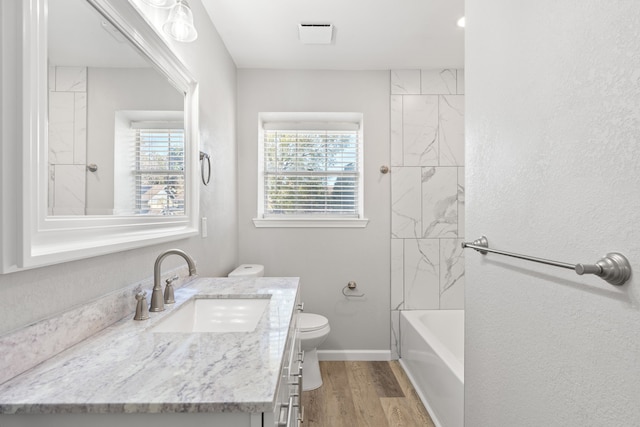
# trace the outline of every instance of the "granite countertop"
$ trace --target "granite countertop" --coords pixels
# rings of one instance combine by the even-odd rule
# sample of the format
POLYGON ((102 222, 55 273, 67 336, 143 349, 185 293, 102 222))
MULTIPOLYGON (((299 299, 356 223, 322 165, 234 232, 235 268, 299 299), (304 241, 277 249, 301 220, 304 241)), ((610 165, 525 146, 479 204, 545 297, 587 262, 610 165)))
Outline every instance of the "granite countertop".
POLYGON ((295 308, 298 278, 265 278, 256 279, 196 278, 186 286, 175 291, 176 303, 160 313, 150 313, 151 319, 144 321, 132 321, 133 314, 35 367, 0 385, 0 414, 103 413, 222 412, 272 412, 289 328, 295 308), (153 333, 148 330, 195 295, 232 297, 253 294, 270 295, 270 302, 255 331, 226 333, 153 333))

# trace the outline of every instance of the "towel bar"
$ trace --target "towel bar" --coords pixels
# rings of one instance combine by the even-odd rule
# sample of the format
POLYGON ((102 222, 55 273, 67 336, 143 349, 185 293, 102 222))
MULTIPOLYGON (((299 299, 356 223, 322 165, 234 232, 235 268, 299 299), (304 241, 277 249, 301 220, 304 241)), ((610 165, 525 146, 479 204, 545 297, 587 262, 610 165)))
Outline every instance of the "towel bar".
POLYGON ((461 243, 462 248, 470 248, 475 250, 484 255, 490 252, 511 257, 573 270, 579 275, 588 274, 594 274, 611 284, 617 286, 623 285, 631 276, 631 270, 630 263, 624 255, 616 252, 612 252, 607 254, 594 264, 571 264, 499 250, 488 248, 488 240, 484 235, 480 238, 470 243, 466 242, 461 243))

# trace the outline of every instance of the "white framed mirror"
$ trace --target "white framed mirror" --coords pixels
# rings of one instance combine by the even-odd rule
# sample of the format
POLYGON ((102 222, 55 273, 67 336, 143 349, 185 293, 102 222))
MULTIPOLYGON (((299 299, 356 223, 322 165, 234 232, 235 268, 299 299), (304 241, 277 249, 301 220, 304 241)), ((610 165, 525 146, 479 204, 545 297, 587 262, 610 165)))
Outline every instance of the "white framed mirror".
POLYGON ((21 175, 18 180, 18 225, 14 243, 4 239, 3 273, 95 256, 194 236, 198 230, 199 159, 198 126, 198 84, 181 62, 130 2, 122 0, 25 0, 23 4, 22 125, 21 175), (111 54, 98 37, 123 50, 111 54), (58 9, 64 7, 79 8, 73 11, 58 9), (66 40, 60 30, 68 28, 66 40), (95 41, 88 33, 95 32, 95 41), (86 56, 92 52, 100 55, 86 56))

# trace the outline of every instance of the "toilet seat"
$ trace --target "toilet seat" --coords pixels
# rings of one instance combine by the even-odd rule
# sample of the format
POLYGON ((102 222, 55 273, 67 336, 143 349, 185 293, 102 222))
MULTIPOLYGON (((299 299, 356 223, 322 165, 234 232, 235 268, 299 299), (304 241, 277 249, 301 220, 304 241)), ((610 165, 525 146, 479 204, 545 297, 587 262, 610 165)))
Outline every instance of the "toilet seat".
POLYGON ((307 313, 299 313, 299 328, 301 332, 311 332, 316 331, 328 326, 328 319, 325 317, 317 314, 307 313))

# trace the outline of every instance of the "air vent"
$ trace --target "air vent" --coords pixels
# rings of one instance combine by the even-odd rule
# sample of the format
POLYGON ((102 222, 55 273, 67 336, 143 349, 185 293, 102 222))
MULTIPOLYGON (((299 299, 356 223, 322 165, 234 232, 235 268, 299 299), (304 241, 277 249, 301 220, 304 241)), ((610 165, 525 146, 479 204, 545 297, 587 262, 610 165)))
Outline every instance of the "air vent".
POLYGON ((333 24, 299 24, 299 39, 304 44, 331 44, 333 32, 333 24))

